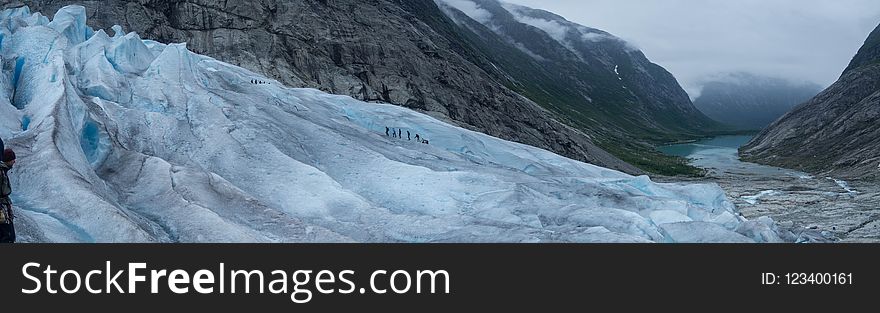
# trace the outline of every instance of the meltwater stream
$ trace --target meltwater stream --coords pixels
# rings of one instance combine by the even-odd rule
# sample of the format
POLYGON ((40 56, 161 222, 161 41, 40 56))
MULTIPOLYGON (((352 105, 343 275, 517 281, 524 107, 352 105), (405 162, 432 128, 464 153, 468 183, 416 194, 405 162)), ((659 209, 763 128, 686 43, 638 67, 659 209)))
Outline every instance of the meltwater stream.
POLYGON ((745 217, 751 219, 768 216, 784 226, 807 229, 805 237, 820 240, 863 241, 880 242, 880 188, 870 183, 845 181, 832 177, 815 177, 804 172, 740 161, 736 150, 749 141, 752 136, 721 136, 691 143, 663 146, 658 149, 664 153, 688 158, 691 164, 707 170, 706 177, 694 180, 714 182, 720 185, 745 217))

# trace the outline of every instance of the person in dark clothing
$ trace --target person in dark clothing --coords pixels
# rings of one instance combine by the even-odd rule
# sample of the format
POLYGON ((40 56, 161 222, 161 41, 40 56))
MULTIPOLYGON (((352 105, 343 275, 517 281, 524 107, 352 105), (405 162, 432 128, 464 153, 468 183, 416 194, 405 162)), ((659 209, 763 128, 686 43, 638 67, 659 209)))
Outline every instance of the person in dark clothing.
POLYGON ((397 133, 396 130, 392 129, 391 128, 392 137, 395 138, 397 137, 397 133))
POLYGON ((398 129, 398 138, 402 138, 402 130, 400 129, 398 129))
POLYGON ((386 136, 390 136, 389 131, 391 130, 387 127, 385 127, 385 132, 386 136))
POLYGON ((410 131, 407 131, 407 139, 410 140, 411 140, 410 133, 410 131))
POLYGON ((421 142, 420 137, 420 135, 418 134, 415 135, 415 139, 417 142, 421 142))
POLYGON ((15 231, 13 222, 15 217, 12 206, 12 203, 9 197, 12 191, 10 182, 8 176, 8 172, 14 165, 16 157, 14 151, 10 149, 4 149, 2 157, 2 162, 0 162, 0 243, 14 243, 16 239, 15 231))

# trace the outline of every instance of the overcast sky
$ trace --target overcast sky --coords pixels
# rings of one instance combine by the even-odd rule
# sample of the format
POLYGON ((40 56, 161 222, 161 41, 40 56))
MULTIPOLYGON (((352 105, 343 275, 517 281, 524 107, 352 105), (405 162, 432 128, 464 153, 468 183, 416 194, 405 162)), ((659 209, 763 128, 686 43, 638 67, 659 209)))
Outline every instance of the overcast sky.
POLYGON ((835 81, 871 31, 880 23, 880 0, 620 0, 502 0, 508 2, 551 11, 579 24, 607 31, 636 45, 652 60, 672 72, 693 98, 699 91, 702 80, 720 73, 742 71, 792 80, 814 82, 826 87, 835 81))

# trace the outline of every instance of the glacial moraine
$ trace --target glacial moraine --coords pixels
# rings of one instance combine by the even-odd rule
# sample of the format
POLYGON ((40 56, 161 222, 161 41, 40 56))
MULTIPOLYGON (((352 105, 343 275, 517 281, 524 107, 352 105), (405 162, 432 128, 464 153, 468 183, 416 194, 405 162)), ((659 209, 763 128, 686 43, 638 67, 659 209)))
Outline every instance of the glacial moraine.
MULTIPOLYGON (((845 181, 831 177, 819 177, 792 170, 740 161, 737 155, 737 148, 750 140, 750 136, 722 136, 691 143, 666 146, 658 148, 665 153, 689 158, 691 164, 707 170, 706 177, 684 179, 716 183, 726 191, 730 200, 735 204, 742 215, 749 219, 755 219, 764 216, 772 217, 780 226, 803 234, 803 239, 812 238, 818 241, 869 242, 880 242, 880 189, 875 183, 858 181, 845 181)), ((681 177, 661 179, 681 181, 681 177)))

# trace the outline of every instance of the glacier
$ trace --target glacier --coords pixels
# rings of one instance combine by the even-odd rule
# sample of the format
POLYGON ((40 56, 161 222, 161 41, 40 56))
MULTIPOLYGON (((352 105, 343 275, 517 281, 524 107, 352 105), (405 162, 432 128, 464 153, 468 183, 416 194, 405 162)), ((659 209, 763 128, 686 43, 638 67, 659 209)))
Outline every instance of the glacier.
POLYGON ((25 7, 3 11, 0 19, 0 58, 4 67, 0 82, 0 136, 20 157, 10 173, 20 241, 30 242, 582 242, 781 242, 780 231, 771 220, 746 221, 716 184, 655 183, 646 176, 633 176, 569 159, 544 150, 495 138, 455 126, 435 117, 390 104, 364 102, 311 89, 287 88, 271 78, 188 51, 185 44, 166 44, 143 39, 114 25, 112 35, 89 27, 83 6, 66 6, 50 19, 25 7), (429 144, 385 136, 385 126, 429 139, 429 144))

